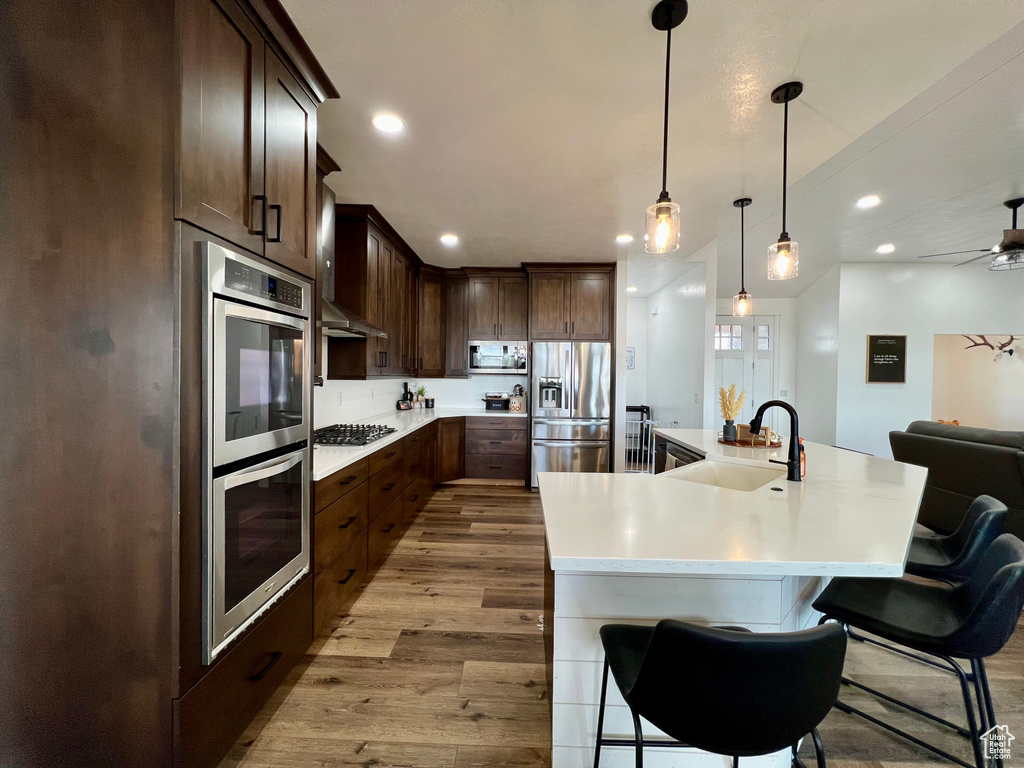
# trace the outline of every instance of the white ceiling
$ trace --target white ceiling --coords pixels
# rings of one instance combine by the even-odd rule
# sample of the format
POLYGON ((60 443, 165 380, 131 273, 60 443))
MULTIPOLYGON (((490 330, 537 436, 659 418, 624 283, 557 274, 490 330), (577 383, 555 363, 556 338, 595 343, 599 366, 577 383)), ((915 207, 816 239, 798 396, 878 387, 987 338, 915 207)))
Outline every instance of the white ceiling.
POLYGON ((841 4, 824 0, 691 0, 689 17, 674 34, 668 191, 683 209, 683 248, 666 258, 642 254, 643 212, 660 191, 661 110, 665 36, 649 26, 651 0, 283 0, 290 15, 343 96, 319 110, 320 141, 344 169, 328 179, 341 201, 375 204, 424 260, 441 265, 512 265, 523 261, 630 260, 630 280, 643 296, 679 274, 686 256, 717 237, 720 244, 719 295, 732 295, 738 282, 738 216, 730 201, 743 194, 755 198, 748 211, 748 288, 757 296, 794 296, 840 259, 875 259, 875 244, 894 241, 898 250, 888 261, 918 253, 995 244, 1010 219, 998 203, 1012 192, 1024 193, 1024 120, 1018 95, 1023 71, 1024 5, 1020 0, 865 0, 841 4), (801 244, 801 278, 769 285, 764 278, 763 249, 779 235, 782 108, 767 99, 773 87, 791 78, 805 81, 805 92, 791 107, 790 231, 801 244), (380 110, 400 114, 409 127, 393 138, 373 130, 369 119, 380 110), (872 191, 885 197, 882 206, 866 213, 851 207, 856 198, 872 191), (449 250, 437 240, 444 231, 460 235, 460 246, 449 250), (613 242, 624 231, 638 238, 628 247, 613 242))

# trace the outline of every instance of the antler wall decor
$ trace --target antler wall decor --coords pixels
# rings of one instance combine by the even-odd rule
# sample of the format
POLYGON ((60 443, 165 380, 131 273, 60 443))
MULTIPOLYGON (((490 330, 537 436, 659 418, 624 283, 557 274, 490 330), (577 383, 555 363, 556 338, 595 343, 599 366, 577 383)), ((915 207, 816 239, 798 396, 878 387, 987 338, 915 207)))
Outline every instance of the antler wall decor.
POLYGON ((1013 335, 1007 336, 1005 342, 994 342, 988 339, 986 335, 974 335, 962 334, 964 338, 972 343, 964 349, 985 348, 990 349, 996 352, 995 361, 1002 357, 1004 353, 1012 357, 1015 351, 1012 346, 1019 338, 1013 335))

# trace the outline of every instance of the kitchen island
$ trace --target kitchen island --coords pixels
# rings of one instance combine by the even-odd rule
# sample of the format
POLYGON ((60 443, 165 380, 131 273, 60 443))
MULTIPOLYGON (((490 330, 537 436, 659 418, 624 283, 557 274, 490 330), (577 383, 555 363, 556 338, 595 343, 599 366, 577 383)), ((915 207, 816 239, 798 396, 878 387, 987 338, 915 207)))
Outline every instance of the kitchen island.
MULTIPOLYGON (((786 482, 785 468, 768 460, 785 460, 787 448, 757 449, 720 445, 713 430, 669 430, 655 433, 706 459, 658 475, 545 473, 539 476, 550 564, 554 577, 553 632, 553 767, 592 766, 603 657, 598 631, 602 624, 620 622, 652 624, 667 617, 713 624, 741 625, 755 631, 793 631, 813 625, 818 619, 810 605, 832 576, 901 576, 927 474, 926 469, 805 441, 808 469, 804 483, 786 482)), ((730 765, 730 761, 693 749, 649 749, 645 751, 645 766, 730 765)), ((614 685, 609 683, 604 736, 633 738, 630 714, 614 685)), ((603 748, 602 767, 633 765, 633 748, 603 748)), ((742 761, 745 766, 789 765, 788 751, 742 761)), ((664 734, 644 722, 645 736, 665 739, 664 734)))

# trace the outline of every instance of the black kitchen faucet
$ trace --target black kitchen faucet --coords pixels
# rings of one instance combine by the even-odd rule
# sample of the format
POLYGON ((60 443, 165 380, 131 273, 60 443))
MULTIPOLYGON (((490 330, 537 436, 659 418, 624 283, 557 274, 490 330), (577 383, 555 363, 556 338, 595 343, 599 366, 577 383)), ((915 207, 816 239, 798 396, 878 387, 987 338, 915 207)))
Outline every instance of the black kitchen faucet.
POLYGON ((789 457, 787 461, 768 460, 774 463, 787 465, 787 481, 801 482, 800 453, 798 427, 798 416, 794 407, 785 401, 777 400, 770 400, 760 406, 750 424, 749 428, 752 435, 757 435, 760 431, 764 413, 769 407, 776 406, 782 408, 788 412, 790 417, 789 457))

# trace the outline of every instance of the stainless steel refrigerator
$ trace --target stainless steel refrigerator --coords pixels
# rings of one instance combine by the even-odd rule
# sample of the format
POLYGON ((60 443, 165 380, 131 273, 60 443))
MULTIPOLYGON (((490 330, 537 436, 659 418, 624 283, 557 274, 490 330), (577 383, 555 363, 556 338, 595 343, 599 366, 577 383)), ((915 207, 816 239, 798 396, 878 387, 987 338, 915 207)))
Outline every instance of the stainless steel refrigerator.
POLYGON ((534 342, 532 346, 531 382, 532 452, 531 486, 538 487, 538 472, 608 472, 610 463, 611 371, 611 345, 607 343, 573 342, 534 342))

